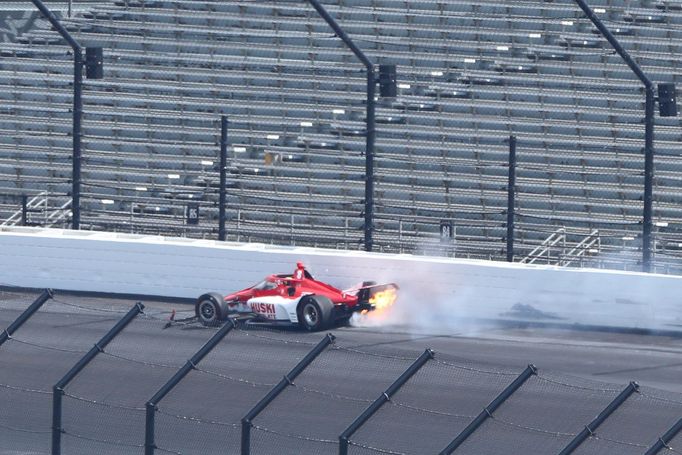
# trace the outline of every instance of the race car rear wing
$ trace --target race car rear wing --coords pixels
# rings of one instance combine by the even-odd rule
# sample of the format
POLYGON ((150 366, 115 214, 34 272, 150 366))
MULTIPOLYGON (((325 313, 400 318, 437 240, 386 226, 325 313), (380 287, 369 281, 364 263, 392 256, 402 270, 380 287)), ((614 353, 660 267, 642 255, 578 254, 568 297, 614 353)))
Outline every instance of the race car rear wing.
POLYGON ((358 299, 358 303, 362 304, 369 303, 376 294, 389 290, 397 291, 400 287, 394 283, 386 283, 388 284, 372 285, 360 288, 357 293, 358 299))

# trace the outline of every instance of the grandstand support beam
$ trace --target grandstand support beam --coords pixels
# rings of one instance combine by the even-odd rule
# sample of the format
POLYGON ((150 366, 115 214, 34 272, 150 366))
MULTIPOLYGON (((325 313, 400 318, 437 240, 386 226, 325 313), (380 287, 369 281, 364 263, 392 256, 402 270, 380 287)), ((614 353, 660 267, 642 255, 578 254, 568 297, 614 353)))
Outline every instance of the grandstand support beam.
POLYGON ((219 241, 226 241, 226 232, 225 228, 226 220, 226 188, 227 149, 228 119, 226 115, 221 115, 221 129, 220 152, 220 177, 219 210, 219 241))
POLYGON ((81 136, 82 112, 83 58, 82 48, 79 44, 60 22, 58 18, 43 4, 41 0, 30 0, 41 13, 51 24, 54 28, 66 41, 72 47, 74 58, 73 104, 72 139, 73 143, 72 162, 72 202, 71 206, 72 214, 72 229, 76 230, 80 229, 80 198, 81 176, 81 136))
POLYGON ((514 252, 514 231, 515 199, 516 171, 516 136, 512 135, 509 138, 509 158, 508 181, 508 185, 507 190, 508 194, 507 215, 506 257, 508 262, 513 262, 514 252))
POLYGON ((377 79, 375 73, 375 65, 351 39, 335 20, 317 0, 307 0, 344 43, 362 63, 366 67, 367 77, 366 120, 365 180, 364 236, 364 247, 366 251, 373 251, 373 223, 374 201, 374 160, 375 138, 375 94, 377 79))
POLYGON ((651 269, 651 245, 653 193, 654 158, 654 110, 655 98, 654 85, 641 68, 621 45, 616 38, 601 21, 587 3, 583 0, 574 0, 578 5, 638 78, 644 84, 646 93, 645 112, 645 145, 644 149, 645 155, 643 211, 642 242, 642 270, 648 273, 651 269))

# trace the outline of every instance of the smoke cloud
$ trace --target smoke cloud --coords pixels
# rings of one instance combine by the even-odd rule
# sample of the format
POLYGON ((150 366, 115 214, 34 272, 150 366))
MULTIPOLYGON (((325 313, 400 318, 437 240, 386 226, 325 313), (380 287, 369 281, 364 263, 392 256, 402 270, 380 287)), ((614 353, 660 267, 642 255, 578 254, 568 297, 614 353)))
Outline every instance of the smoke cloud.
MULTIPOLYGON (((682 314, 677 303, 682 292, 682 277, 628 272, 616 270, 566 268, 549 266, 527 266, 488 261, 440 261, 431 259, 410 261, 409 267, 380 270, 372 278, 379 282, 396 282, 400 287, 396 304, 387 312, 355 316, 351 322, 354 326, 421 335, 425 334, 476 335, 493 327, 511 322, 544 324, 569 327, 584 326, 623 329, 644 329, 682 332, 682 314)), ((627 262, 624 254, 616 253, 601 258, 609 261, 613 267, 627 262)))

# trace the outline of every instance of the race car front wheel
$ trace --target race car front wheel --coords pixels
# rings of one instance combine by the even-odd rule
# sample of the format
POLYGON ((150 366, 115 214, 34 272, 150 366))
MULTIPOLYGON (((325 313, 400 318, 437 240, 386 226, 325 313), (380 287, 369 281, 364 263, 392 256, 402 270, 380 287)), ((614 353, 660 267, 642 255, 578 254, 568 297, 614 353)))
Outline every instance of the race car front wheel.
POLYGON ((201 296, 197 301, 195 308, 195 313, 199 321, 206 326, 214 326, 219 325, 222 320, 226 317, 225 306, 222 295, 215 293, 209 293, 201 296))
POLYGON ((308 296, 303 298, 299 304, 298 311, 298 318, 300 326, 309 331, 318 331, 323 330, 330 326, 332 321, 333 303, 327 297, 321 296, 308 296))

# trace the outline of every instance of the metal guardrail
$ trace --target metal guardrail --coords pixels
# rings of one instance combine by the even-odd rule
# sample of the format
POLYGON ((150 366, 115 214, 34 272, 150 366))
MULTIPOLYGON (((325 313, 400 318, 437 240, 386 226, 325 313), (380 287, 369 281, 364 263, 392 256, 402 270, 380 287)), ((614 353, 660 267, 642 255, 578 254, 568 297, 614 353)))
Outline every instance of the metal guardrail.
POLYGON ((578 260, 595 250, 597 255, 601 250, 601 241, 599 231, 595 229, 586 237, 565 254, 562 257, 559 261, 559 266, 567 266, 578 260))
POLYGON ((566 237, 565 228, 560 228, 551 234, 539 245, 534 249, 524 258, 518 262, 530 264, 547 255, 548 260, 552 250, 556 245, 561 243, 562 247, 565 247, 566 237))
POLYGON ((562 227, 550 234, 541 244, 536 247, 521 260, 520 263, 532 264, 544 259, 545 263, 565 267, 581 260, 589 254, 598 255, 601 251, 601 242, 600 231, 595 229, 577 243, 570 247, 568 245, 568 234, 566 228, 562 227))
POLYGON ((50 195, 47 191, 43 191, 34 196, 29 199, 26 195, 21 196, 21 207, 0 223, 0 227, 8 226, 27 225, 33 225, 38 224, 44 227, 53 227, 69 219, 71 215, 70 208, 72 203, 71 199, 54 208, 50 209, 50 195), (40 214, 40 221, 36 222, 34 217, 30 214, 40 214))

